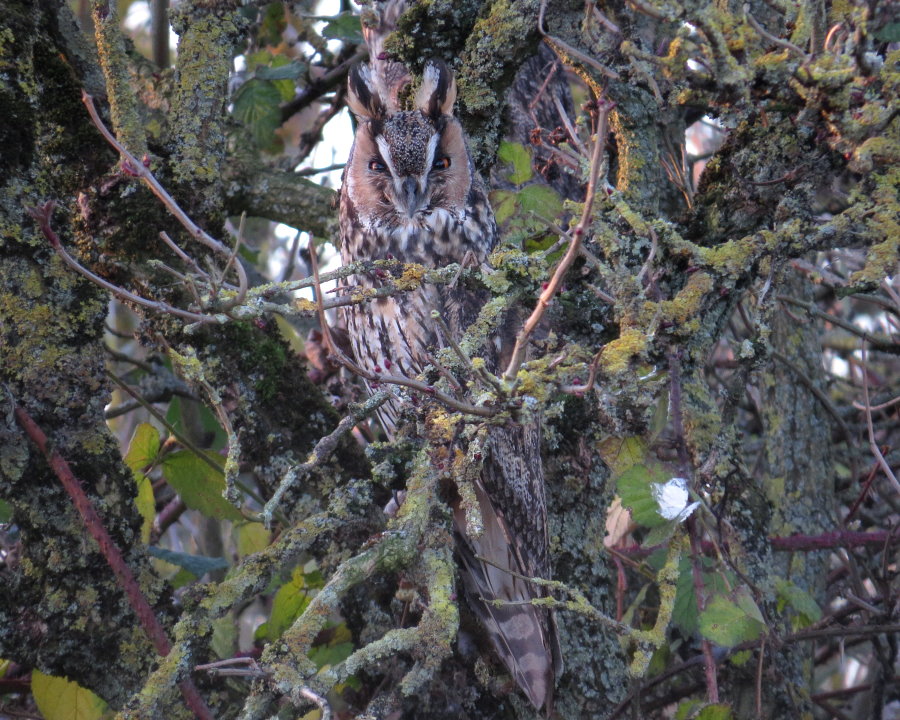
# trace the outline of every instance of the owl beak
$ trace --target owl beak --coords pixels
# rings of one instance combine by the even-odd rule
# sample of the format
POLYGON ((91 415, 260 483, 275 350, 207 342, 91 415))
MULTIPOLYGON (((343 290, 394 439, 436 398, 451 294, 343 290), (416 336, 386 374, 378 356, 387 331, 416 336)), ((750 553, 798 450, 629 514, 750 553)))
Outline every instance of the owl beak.
POLYGON ((421 206, 424 193, 420 189, 417 179, 413 177, 406 177, 399 188, 398 196, 399 204, 409 217, 412 218, 421 206))

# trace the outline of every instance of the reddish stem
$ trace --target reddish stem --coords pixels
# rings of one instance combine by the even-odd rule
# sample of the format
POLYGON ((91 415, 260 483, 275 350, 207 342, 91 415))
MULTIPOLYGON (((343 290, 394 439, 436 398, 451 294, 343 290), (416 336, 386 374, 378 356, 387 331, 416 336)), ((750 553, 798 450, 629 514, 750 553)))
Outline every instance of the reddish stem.
MULTIPOLYGON (((149 603, 143 594, 135 577, 118 548, 108 533, 99 515, 66 461, 59 453, 48 448, 48 438, 24 408, 14 406, 14 412, 17 420, 28 436, 44 455, 53 471, 70 497, 88 532, 98 544, 102 553, 120 584, 145 633, 160 656, 166 657, 171 649, 170 641, 149 603)), ((213 716, 191 680, 187 678, 178 683, 188 707, 202 720, 213 720, 213 716)))
MULTIPOLYGON (((691 567, 698 615, 703 612, 706 602, 706 594, 700 564, 701 551, 696 524, 693 518, 688 518, 687 527, 691 548, 691 567)), ((701 643, 704 659, 707 694, 709 703, 714 704, 719 703, 716 662, 711 642, 704 638, 701 643)))

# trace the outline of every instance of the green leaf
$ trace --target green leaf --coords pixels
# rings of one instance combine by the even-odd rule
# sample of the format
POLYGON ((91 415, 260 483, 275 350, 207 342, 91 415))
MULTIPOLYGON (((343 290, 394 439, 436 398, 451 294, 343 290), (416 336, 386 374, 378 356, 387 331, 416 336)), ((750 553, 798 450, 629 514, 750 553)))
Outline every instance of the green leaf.
POLYGON ((155 499, 151 480, 142 473, 134 473, 135 478, 137 485, 137 494, 135 500, 138 511, 142 518, 141 537, 143 543, 148 543, 152 532, 152 526, 156 516, 155 499))
POLYGON ((295 93, 296 85, 294 81, 306 71, 306 65, 296 61, 292 61, 283 55, 278 55, 273 58, 271 65, 258 67, 255 72, 255 78, 272 81, 274 85, 279 91, 281 101, 285 102, 292 99, 295 93))
POLYGON ((353 642, 345 642, 332 645, 321 646, 312 648, 309 653, 309 657, 319 669, 336 665, 343 661, 352 654, 354 647, 353 642))
POLYGON ((533 176, 532 163, 532 158, 528 149, 522 144, 502 141, 498 153, 498 157, 502 162, 513 164, 513 169, 512 173, 508 175, 508 179, 514 184, 519 185, 530 180, 533 176))
POLYGON ((674 720, 691 720, 695 711, 702 706, 703 702, 695 699, 689 699, 680 703, 677 708, 675 713, 674 720))
POLYGON ((215 558, 178 552, 150 545, 148 552, 152 556, 185 569, 197 578, 201 577, 206 573, 221 569, 227 569, 229 565, 226 559, 222 557, 215 558))
POLYGON ((729 662, 736 667, 741 667, 747 663, 752 658, 753 654, 750 650, 743 650, 745 651, 734 652, 729 658, 729 662))
POLYGON ((494 210, 496 222, 502 224, 515 214, 517 208, 516 195, 514 192, 505 190, 497 190, 490 193, 490 198, 491 204, 494 210))
POLYGON ((281 124, 281 111, 279 106, 282 101, 282 97, 277 87, 271 81, 253 78, 243 84, 236 93, 233 99, 233 115, 237 120, 248 128, 256 141, 257 145, 263 148, 270 147, 275 139, 274 132, 281 124))
POLYGON ((239 510, 226 501, 222 494, 225 489, 225 482, 221 471, 217 471, 202 459, 190 451, 182 450, 167 455, 163 462, 163 474, 167 481, 180 496, 186 505, 208 517, 216 519, 243 520, 239 510))
POLYGON ((629 508, 632 513, 632 519, 637 523, 646 527, 655 527, 665 524, 666 520, 657 513, 658 504, 652 493, 651 482, 665 482, 665 474, 659 467, 652 470, 642 464, 632 466, 620 475, 617 482, 617 490, 623 505, 629 508))
POLYGON ((821 619, 823 613, 815 600, 809 593, 788 580, 779 578, 776 583, 776 589, 778 601, 778 609, 783 610, 785 606, 791 606, 797 613, 797 617, 792 619, 792 626, 796 629, 806 628, 821 619))
POLYGON ((360 44, 363 40, 361 25, 359 17, 352 12, 348 11, 335 16, 318 19, 328 20, 328 24, 322 29, 322 36, 329 39, 339 39, 351 44, 360 44))
POLYGON ((7 523, 11 521, 12 515, 12 506, 8 502, 4 500, 0 500, 0 523, 7 523))
POLYGON ((287 26, 287 20, 282 2, 272 2, 264 8, 259 26, 258 37, 260 44, 275 46, 279 45, 282 41, 282 34, 287 26))
POLYGON ((518 195, 518 201, 523 211, 532 213, 546 220, 553 220, 562 213, 563 204, 559 195, 550 186, 534 184, 523 188, 518 195))
POLYGON ((759 608, 752 596, 749 590, 745 587, 738 587, 733 594, 733 598, 738 606, 751 618, 757 621, 761 624, 765 625, 765 621, 759 608))
POLYGON ((875 32, 874 37, 881 42, 890 43, 895 43, 900 42, 900 22, 894 22, 885 25, 877 31, 875 32))
POLYGON ((307 585, 302 566, 294 570, 290 581, 281 586, 275 595, 269 620, 258 627, 255 634, 255 639, 262 639, 270 642, 278 639, 285 630, 289 628, 305 609, 311 600, 310 593, 311 588, 307 585))
POLYGON ((135 473, 142 473, 146 469, 154 465, 160 449, 160 435, 158 430, 152 425, 148 423, 142 423, 136 427, 129 444, 128 449, 124 457, 125 464, 135 473))
POLYGON ((31 691, 40 712, 45 720, 99 720, 107 710, 107 704, 92 692, 64 678, 47 675, 37 670, 33 670, 31 676, 31 691))
MULTIPOLYGON (((691 562, 690 557, 682 557, 679 567, 679 574, 676 583, 676 597, 673 612, 673 621, 682 631, 686 635, 691 636, 697 630, 699 615, 697 606, 691 562)), ((706 592, 711 595, 720 595, 727 592, 728 585, 724 576, 719 572, 714 570, 716 564, 709 558, 703 558, 701 562, 702 581, 706 592)), ((733 579, 730 575, 727 579, 733 585, 733 579)))
POLYGON ((736 603, 723 596, 719 595, 713 597, 699 619, 699 628, 702 635, 711 641, 724 647, 732 647, 742 642, 758 639, 763 633, 766 626, 750 616, 736 603))
POLYGON ((720 704, 708 705, 702 709, 696 717, 696 720, 732 720, 733 716, 732 709, 728 706, 720 704))
POLYGON ((213 631, 210 643, 210 649, 221 659, 232 658, 238 647, 238 639, 239 635, 234 616, 231 612, 221 617, 212 622, 213 631))
POLYGON ((664 544, 671 538, 678 524, 678 521, 667 521, 650 529, 640 545, 646 548, 664 544))

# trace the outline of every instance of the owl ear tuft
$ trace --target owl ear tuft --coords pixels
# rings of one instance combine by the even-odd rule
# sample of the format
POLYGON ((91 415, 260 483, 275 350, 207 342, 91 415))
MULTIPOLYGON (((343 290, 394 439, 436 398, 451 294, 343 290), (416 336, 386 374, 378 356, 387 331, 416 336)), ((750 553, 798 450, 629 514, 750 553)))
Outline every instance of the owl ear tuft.
POLYGON ((351 68, 348 78, 348 93, 347 102, 351 110, 357 117, 374 119, 383 117, 385 113, 385 106, 381 98, 370 65, 360 63, 351 68))
POLYGON ((433 118, 451 114, 457 93, 455 78, 445 63, 439 60, 429 60, 426 64, 423 74, 422 83, 416 95, 415 106, 423 112, 433 118))

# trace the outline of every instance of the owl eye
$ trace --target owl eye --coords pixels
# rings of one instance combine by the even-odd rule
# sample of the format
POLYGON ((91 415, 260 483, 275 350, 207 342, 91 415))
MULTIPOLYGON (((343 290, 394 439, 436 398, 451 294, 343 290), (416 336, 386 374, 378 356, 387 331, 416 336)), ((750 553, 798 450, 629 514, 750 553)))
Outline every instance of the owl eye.
POLYGON ((376 160, 370 161, 368 166, 370 171, 381 173, 386 172, 387 169, 384 163, 376 160))
POLYGON ((434 170, 444 170, 448 169, 451 165, 451 159, 448 157, 443 157, 434 161, 432 168, 434 170))

